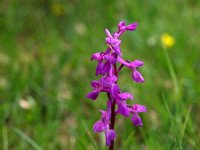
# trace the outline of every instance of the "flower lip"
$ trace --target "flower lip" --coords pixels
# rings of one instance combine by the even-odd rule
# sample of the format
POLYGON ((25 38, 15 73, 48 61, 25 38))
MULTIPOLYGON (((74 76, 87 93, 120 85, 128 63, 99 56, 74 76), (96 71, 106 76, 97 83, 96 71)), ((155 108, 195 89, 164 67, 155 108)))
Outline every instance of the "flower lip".
POLYGON ((104 131, 105 127, 104 128, 104 123, 100 120, 96 122, 93 126, 94 133, 95 132, 100 132, 104 131))
POLYGON ((118 113, 126 117, 128 117, 130 114, 130 112, 125 101, 120 101, 116 102, 118 103, 118 108, 117 113, 118 113))
POLYGON ((106 145, 109 146, 110 146, 112 141, 115 139, 116 135, 115 131, 112 129, 108 129, 105 134, 106 138, 106 145))
POLYGON ((139 104, 135 104, 131 106, 131 110, 129 110, 133 113, 137 113, 146 112, 147 111, 145 106, 139 104))
POLYGON ((92 100, 96 100, 97 96, 98 98, 99 92, 97 91, 93 91, 87 94, 87 98, 90 98, 92 100))
POLYGON ((132 31, 136 30, 136 29, 138 25, 138 24, 139 23, 135 22, 131 24, 127 26, 126 25, 126 30, 132 31))
POLYGON ((133 60, 135 61, 131 62, 129 67, 133 69, 139 67, 143 66, 144 64, 144 62, 139 60, 133 60))
POLYGON ((143 126, 143 124, 141 118, 137 115, 139 114, 134 114, 131 119, 134 125, 137 126, 143 126))
POLYGON ((133 100, 134 99, 132 94, 127 92, 122 93, 118 94, 118 97, 122 100, 127 100, 128 99, 133 100))
POLYGON ((109 85, 117 81, 117 77, 114 75, 112 76, 104 76, 100 79, 100 83, 101 82, 106 85, 109 85))
POLYGON ((134 68, 132 75, 133 80, 138 83, 144 82, 144 79, 140 72, 139 72, 135 69, 134 68))

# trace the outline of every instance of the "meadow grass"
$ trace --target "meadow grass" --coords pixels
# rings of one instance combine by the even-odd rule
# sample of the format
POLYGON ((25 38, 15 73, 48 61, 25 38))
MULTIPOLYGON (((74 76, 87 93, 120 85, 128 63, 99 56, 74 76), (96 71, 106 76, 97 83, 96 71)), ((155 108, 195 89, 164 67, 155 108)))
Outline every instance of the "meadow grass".
POLYGON ((140 69, 145 79, 145 84, 135 84, 131 78, 131 71, 124 69, 120 75, 120 88, 133 93, 135 99, 134 103, 140 103, 148 107, 148 112, 141 115, 144 126, 140 128, 133 126, 130 119, 119 116, 116 119, 116 126, 117 138, 115 144, 116 149, 127 150, 137 149, 146 150, 170 150, 174 149, 191 150, 198 150, 200 143, 199 120, 200 106, 199 96, 200 90, 200 80, 199 76, 200 70, 200 37, 200 19, 200 1, 192 0, 168 0, 164 1, 126 0, 122 1, 118 0, 101 1, 97 0, 62 0, 58 1, 32 0, 27 1, 13 0, 1 0, 0 5, 0 129, 0 149, 5 150, 77 150, 93 149, 106 150, 103 134, 95 134, 92 129, 93 123, 100 118, 99 109, 105 109, 106 95, 102 94, 96 102, 86 99, 86 94, 91 91, 90 82, 94 79, 99 79, 95 75, 96 62, 90 62, 90 56, 97 51, 102 51, 106 50, 104 29, 109 28, 112 32, 116 30, 116 24, 123 19, 128 23, 138 22, 139 26, 136 31, 127 33, 122 37, 123 43, 121 47, 125 58, 129 60, 140 59, 146 64, 140 69), (171 48, 163 50, 160 38, 163 33, 168 33, 174 37, 175 43, 171 48))

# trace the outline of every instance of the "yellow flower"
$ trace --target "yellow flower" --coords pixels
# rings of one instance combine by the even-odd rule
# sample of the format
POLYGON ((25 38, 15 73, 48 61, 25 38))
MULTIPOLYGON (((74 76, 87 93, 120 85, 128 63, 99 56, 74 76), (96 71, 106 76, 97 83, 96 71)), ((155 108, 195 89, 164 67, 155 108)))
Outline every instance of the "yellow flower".
POLYGON ((173 46, 175 44, 175 40, 170 34, 166 33, 165 33, 161 35, 161 41, 164 47, 168 48, 173 46))
POLYGON ((60 16, 65 14, 65 10, 63 5, 59 3, 54 3, 53 5, 52 3, 51 9, 53 14, 57 16, 60 16))

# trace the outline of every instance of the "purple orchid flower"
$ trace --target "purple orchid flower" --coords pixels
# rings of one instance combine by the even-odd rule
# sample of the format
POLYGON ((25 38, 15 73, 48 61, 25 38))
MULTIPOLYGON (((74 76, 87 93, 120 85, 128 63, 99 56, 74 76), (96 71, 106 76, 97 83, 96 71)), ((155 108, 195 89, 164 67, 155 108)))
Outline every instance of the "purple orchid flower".
POLYGON ((113 83, 111 86, 111 94, 114 99, 119 99, 123 101, 123 100, 127 100, 128 99, 133 100, 133 97, 131 93, 127 92, 125 92, 121 93, 119 88, 117 84, 113 83))
POLYGON ((142 126, 143 125, 142 122, 141 118, 139 117, 138 113, 145 112, 147 111, 145 106, 137 104, 136 104, 132 105, 133 106, 129 109, 130 113, 132 113, 133 114, 132 119, 131 119, 134 125, 137 126, 142 126))
MULTIPOLYGON (((110 108, 107 109, 108 112, 101 110, 100 111, 102 114, 101 119, 94 124, 93 128, 94 132, 98 133, 99 132, 103 132, 105 133, 106 143, 107 146, 110 146, 112 141, 114 141, 114 140, 116 136, 116 134, 114 130, 113 129, 109 129, 109 121, 111 116, 110 116, 111 114, 109 112, 110 108)), ((109 107, 112 107, 110 106, 109 105, 108 103, 108 106, 109 107)), ((110 101, 107 102, 110 103, 110 101)))
POLYGON ((111 35, 108 29, 105 30, 107 36, 106 41, 107 45, 119 55, 121 56, 122 54, 120 48, 121 40, 120 40, 114 36, 111 35))
POLYGON ((132 31, 136 30, 136 29, 138 25, 139 24, 135 22, 127 26, 126 25, 124 21, 121 21, 118 25, 118 34, 120 35, 127 30, 132 31))
POLYGON ((89 93, 88 92, 87 98, 89 98, 93 100, 97 100, 96 99, 98 96, 100 92, 109 92, 111 86, 117 79, 118 78, 114 75, 112 76, 104 76, 98 81, 99 80, 95 80, 91 82, 91 86, 93 87, 93 91, 89 93))
POLYGON ((96 73, 97 77, 99 75, 104 75, 108 72, 109 72, 110 69, 113 64, 116 64, 117 58, 117 54, 115 53, 109 54, 111 53, 107 53, 101 52, 103 53, 96 53, 92 55, 91 60, 97 60, 98 62, 97 68, 96 69, 96 73), (103 62, 104 61, 106 62, 103 62))
POLYGON ((143 62, 139 60, 134 60, 136 61, 131 62, 129 66, 129 68, 131 68, 133 72, 132 73, 132 77, 135 82, 144 82, 144 79, 140 72, 137 71, 136 68, 139 67, 143 66, 144 63, 143 62))
POLYGON ((104 52, 98 52, 92 55, 91 60, 96 60, 98 63, 96 69, 96 75, 103 75, 99 80, 95 80, 90 83, 93 89, 90 93, 87 94, 87 98, 92 100, 96 100, 100 93, 104 92, 108 95, 107 107, 106 111, 100 110, 101 114, 101 118, 93 125, 93 129, 95 133, 104 132, 106 141, 106 145, 109 146, 110 150, 114 150, 114 141, 116 137, 116 133, 114 129, 116 115, 120 114, 126 117, 131 116, 131 120, 134 126, 143 126, 142 120, 138 114, 142 112, 146 112, 146 107, 142 105, 138 104, 134 104, 132 105, 128 104, 128 99, 132 100, 134 99, 132 94, 128 92, 122 92, 117 82, 119 73, 124 66, 132 70, 132 79, 137 83, 145 82, 142 74, 137 69, 145 64, 139 60, 130 61, 122 59, 122 53, 120 48, 121 40, 118 38, 126 31, 133 31, 137 28, 138 24, 135 22, 126 26, 125 21, 121 21, 118 25, 118 31, 111 34, 107 28, 105 31, 107 36, 106 39, 106 43, 108 47, 104 52), (117 68, 118 63, 121 65, 117 68))
POLYGON ((140 82, 144 82, 144 78, 143 77, 139 71, 137 71, 137 68, 143 66, 144 64, 142 61, 138 60, 132 61, 134 62, 125 61, 120 57, 118 57, 117 60, 119 62, 132 70, 132 78, 135 82, 140 83, 140 82))
POLYGON ((126 117, 129 116, 130 112, 129 113, 129 109, 126 102, 127 99, 133 100, 133 98, 132 94, 128 92, 120 93, 120 90, 117 84, 113 83, 111 86, 111 95, 115 101, 118 106, 118 108, 116 112, 117 113, 118 113, 126 117))

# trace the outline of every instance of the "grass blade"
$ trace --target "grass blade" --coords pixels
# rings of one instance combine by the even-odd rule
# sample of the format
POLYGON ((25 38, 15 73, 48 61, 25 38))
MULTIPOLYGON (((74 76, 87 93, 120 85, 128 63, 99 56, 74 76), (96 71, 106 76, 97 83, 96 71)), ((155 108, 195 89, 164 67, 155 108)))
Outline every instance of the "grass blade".
POLYGON ((190 114, 192 109, 192 104, 190 107, 189 105, 188 111, 187 111, 185 120, 182 131, 181 130, 180 143, 181 144, 184 136, 186 127, 188 123, 190 114))
POLYGON ((3 150, 8 150, 8 138, 7 127, 3 127, 2 130, 2 135, 3 139, 2 137, 3 141, 3 150))
POLYGON ((123 145, 125 145, 122 147, 126 147, 124 148, 128 149, 128 145, 133 141, 130 140, 132 140, 135 133, 133 130, 132 133, 130 133, 127 139, 127 141, 126 139, 123 145))
POLYGON ((13 131, 16 133, 29 144, 36 150, 42 150, 42 148, 34 141, 23 132, 20 130, 16 128, 13 128, 13 131))
POLYGON ((180 142, 178 136, 178 131, 176 125, 176 123, 172 114, 168 106, 165 95, 163 93, 162 95, 162 99, 163 97, 164 104, 166 108, 170 118, 170 120, 172 124, 175 136, 177 148, 178 150, 182 150, 182 145, 181 147, 180 142))
POLYGON ((91 134, 87 128, 86 126, 85 128, 86 132, 88 135, 93 144, 95 149, 98 150, 99 150, 95 141, 91 134))

